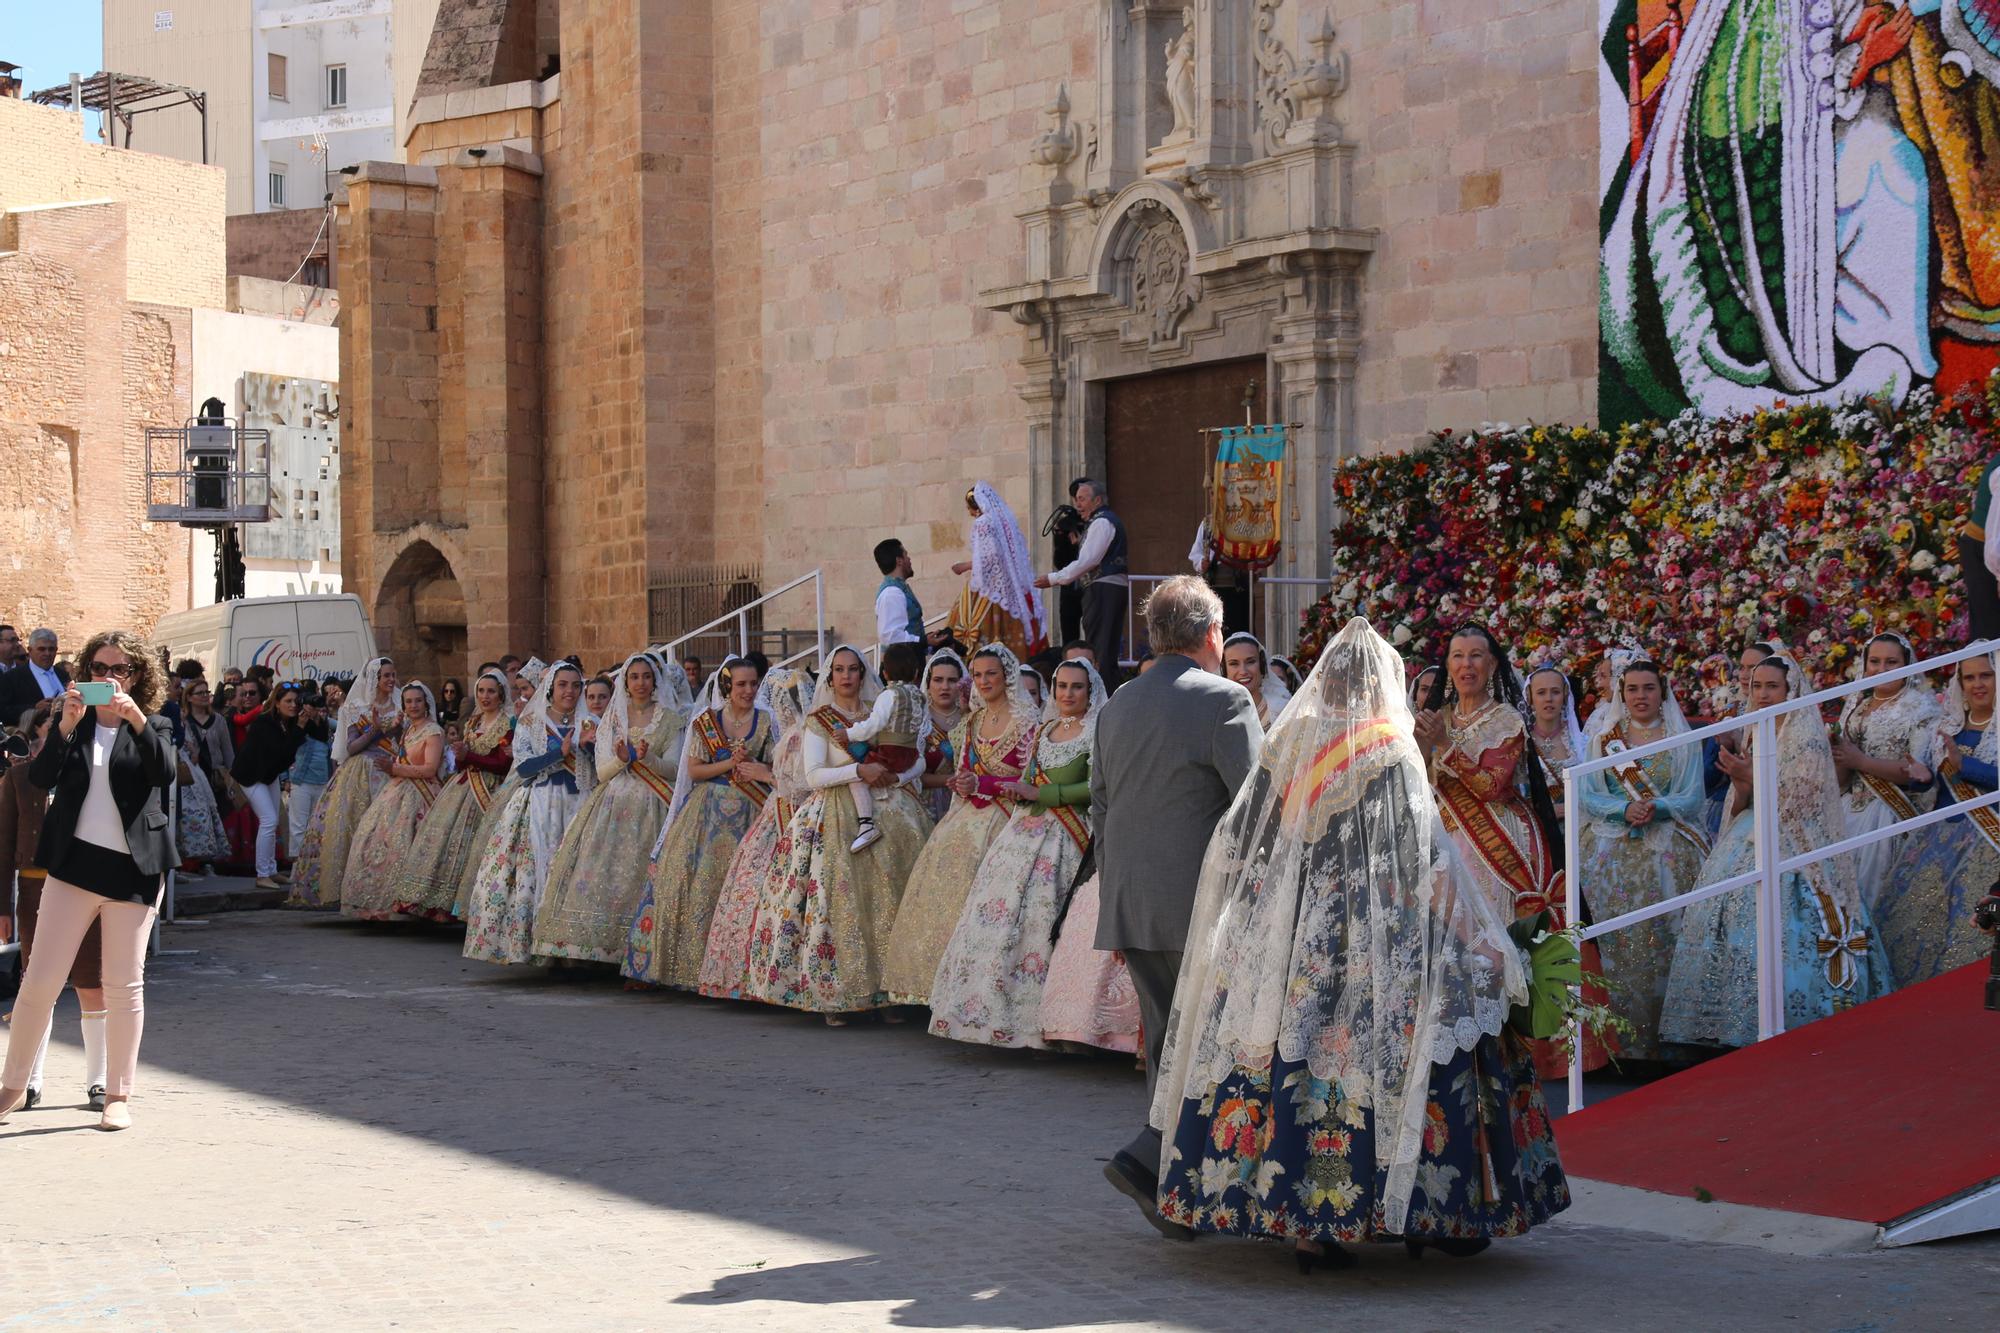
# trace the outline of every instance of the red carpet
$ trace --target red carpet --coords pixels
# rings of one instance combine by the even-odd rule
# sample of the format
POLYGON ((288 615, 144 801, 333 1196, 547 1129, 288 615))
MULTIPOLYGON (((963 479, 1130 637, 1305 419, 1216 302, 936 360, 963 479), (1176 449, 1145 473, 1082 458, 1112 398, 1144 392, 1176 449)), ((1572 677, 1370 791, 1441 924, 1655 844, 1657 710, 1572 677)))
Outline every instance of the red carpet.
POLYGON ((1883 1224, 2000 1176, 2000 1138, 1993 1129, 2000 1102, 2000 1014, 1982 1008, 1987 965, 1983 961, 1561 1118, 1556 1133, 1567 1174, 1687 1198, 1704 1189, 1720 1201, 1883 1224))

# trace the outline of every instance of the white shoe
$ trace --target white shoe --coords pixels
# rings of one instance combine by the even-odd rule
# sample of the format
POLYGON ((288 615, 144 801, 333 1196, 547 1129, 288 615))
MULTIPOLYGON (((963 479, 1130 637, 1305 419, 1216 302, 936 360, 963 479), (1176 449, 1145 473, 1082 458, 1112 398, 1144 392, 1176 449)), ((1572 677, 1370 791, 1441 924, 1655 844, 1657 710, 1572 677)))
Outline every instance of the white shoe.
POLYGON ((858 853, 874 845, 882 836, 879 827, 872 823, 862 825, 862 830, 850 845, 850 853, 858 853))
POLYGON ((128 1101, 107 1102, 98 1127, 105 1131, 118 1131, 131 1128, 133 1123, 128 1101))

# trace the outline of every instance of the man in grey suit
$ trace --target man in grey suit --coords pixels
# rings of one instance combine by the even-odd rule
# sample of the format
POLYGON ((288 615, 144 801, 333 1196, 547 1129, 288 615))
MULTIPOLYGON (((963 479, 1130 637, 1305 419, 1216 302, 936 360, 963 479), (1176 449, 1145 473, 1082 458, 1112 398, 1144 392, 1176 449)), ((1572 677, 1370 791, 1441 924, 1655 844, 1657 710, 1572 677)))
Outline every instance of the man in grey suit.
MULTIPOLYGON (((1217 595, 1199 578, 1181 575, 1161 583, 1146 603, 1145 616, 1155 665, 1117 691, 1100 714, 1091 767, 1091 813, 1099 875, 1100 913, 1095 943, 1099 949, 1123 951, 1137 994, 1146 1042, 1148 1102, 1153 1094, 1202 862, 1211 833, 1256 763, 1264 734, 1248 691, 1222 675, 1223 607, 1217 595)), ((1192 1239, 1191 1231, 1159 1216, 1156 1199, 1162 1135, 1147 1124, 1103 1169, 1111 1184, 1136 1201, 1150 1223, 1172 1239, 1192 1239)))

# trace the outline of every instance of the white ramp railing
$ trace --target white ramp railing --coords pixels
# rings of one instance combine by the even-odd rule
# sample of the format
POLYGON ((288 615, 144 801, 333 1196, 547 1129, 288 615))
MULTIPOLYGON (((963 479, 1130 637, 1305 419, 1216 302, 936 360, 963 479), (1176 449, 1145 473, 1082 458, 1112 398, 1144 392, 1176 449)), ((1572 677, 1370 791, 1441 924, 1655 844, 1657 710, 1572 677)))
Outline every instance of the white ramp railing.
POLYGON ((814 633, 812 646, 784 656, 774 666, 790 666, 809 656, 813 658, 815 671, 822 669, 827 643, 826 603, 822 571, 817 568, 753 600, 669 641, 664 651, 678 661, 683 647, 697 640, 715 637, 733 624, 737 655, 746 654, 761 641, 761 635, 753 636, 750 626, 751 613, 785 595, 810 584, 814 600, 814 633))
MULTIPOLYGON (((1579 929, 1580 942, 1596 939, 1717 896, 1751 886, 1756 888, 1756 981, 1759 1041, 1784 1032, 1783 916, 1780 886, 1783 875, 2000 802, 2000 791, 1945 806, 1787 858, 1780 854, 1777 820, 1777 725, 1781 718, 1901 680, 1917 678, 1996 651, 1993 644, 1983 643, 1609 755, 1572 764, 1564 773, 1566 920, 1578 923, 1583 889, 1580 876, 1582 811, 1579 782, 1583 777, 1747 730, 1752 736, 1753 780, 1750 812, 1754 820, 1755 869, 1579 929)), ((1569 1060, 1569 1109, 1583 1106, 1581 1059, 1569 1060)), ((1582 1018, 1572 1027, 1576 1051, 1582 1050, 1582 1018)))

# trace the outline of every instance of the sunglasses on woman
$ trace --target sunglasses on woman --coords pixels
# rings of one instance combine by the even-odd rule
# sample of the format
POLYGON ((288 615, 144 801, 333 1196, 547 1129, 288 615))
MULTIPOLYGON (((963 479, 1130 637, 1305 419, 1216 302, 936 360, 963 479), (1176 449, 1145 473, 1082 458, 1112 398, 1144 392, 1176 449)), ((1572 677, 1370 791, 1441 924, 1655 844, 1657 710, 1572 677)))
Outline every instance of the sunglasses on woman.
POLYGON ((89 664, 90 674, 94 677, 108 677, 123 681, 131 678, 134 668, 128 663, 110 664, 94 661, 89 664))

